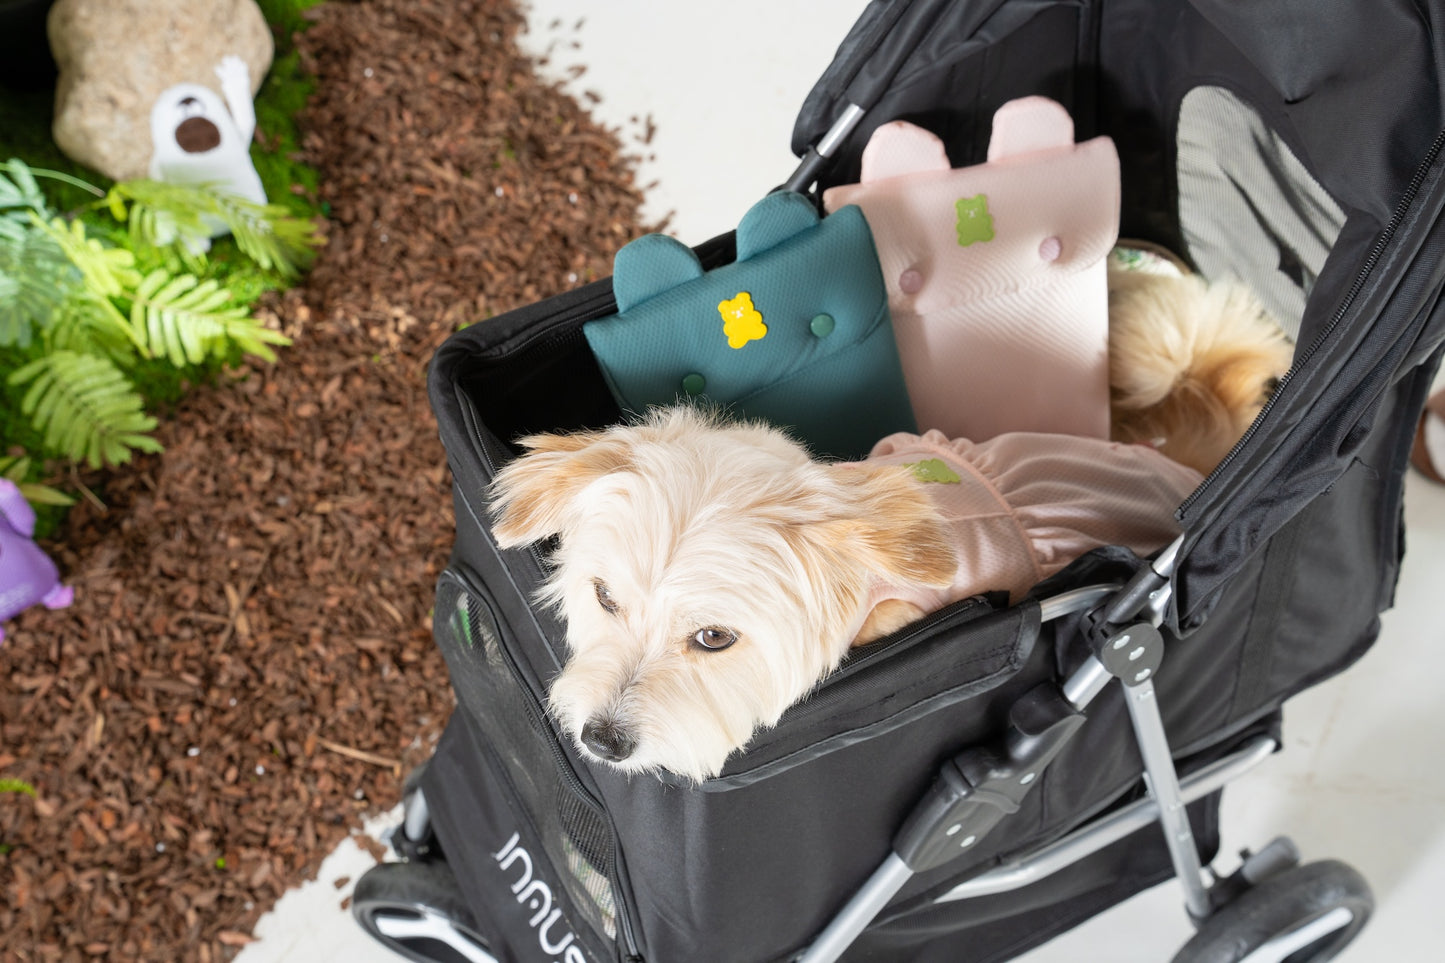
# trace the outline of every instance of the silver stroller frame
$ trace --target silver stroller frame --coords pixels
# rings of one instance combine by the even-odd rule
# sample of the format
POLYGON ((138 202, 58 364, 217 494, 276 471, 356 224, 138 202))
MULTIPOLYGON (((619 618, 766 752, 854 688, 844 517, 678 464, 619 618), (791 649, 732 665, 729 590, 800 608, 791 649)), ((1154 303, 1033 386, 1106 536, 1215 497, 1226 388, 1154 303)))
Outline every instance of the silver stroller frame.
MULTIPOLYGON (((957 885, 936 899, 936 903, 1008 892, 1035 882, 1157 821, 1161 826, 1190 919, 1203 930, 1228 893, 1208 886, 1185 808, 1254 768, 1280 747, 1272 737, 1258 736, 1236 752, 1205 767, 1181 782, 1175 769, 1152 680, 1164 652, 1158 628, 1172 593, 1170 580, 1182 535, 1124 586, 1090 586, 1042 601, 1042 622, 1090 609, 1109 598, 1100 627, 1104 636, 1095 651, 1058 689, 1063 709, 1056 722, 1039 732, 1011 725, 1000 750, 969 749, 944 766, 940 777, 895 839, 894 850, 795 963, 835 962, 914 873, 943 864, 951 855, 971 846, 1016 806, 1083 718, 1080 713, 1117 677, 1124 688, 1131 722, 1145 767, 1147 795, 1046 846, 957 885)), ((1357 929, 1364 922, 1358 907, 1344 903, 1283 922, 1280 929, 1237 959, 1253 963, 1281 963, 1296 953, 1357 929)), ((1295 868, 1300 856, 1290 839, 1280 836, 1246 860, 1237 877, 1243 884, 1255 884, 1295 868)))

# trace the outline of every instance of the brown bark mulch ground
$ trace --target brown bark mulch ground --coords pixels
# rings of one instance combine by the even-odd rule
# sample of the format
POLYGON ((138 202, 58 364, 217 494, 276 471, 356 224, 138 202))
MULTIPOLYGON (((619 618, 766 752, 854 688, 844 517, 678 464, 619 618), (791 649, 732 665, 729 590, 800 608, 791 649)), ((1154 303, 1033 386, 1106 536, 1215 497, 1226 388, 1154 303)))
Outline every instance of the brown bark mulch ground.
POLYGON ((0 795, 0 957, 19 960, 222 960, 234 955, 259 915, 285 890, 314 874, 323 857, 368 815, 396 804, 404 771, 424 759, 454 705, 444 665, 432 642, 429 615, 434 583, 453 540, 449 479, 425 394, 425 368, 435 347, 456 328, 608 273, 616 248, 639 233, 637 192, 616 134, 598 127, 572 99, 538 79, 514 41, 523 19, 508 0, 379 0, 319 7, 300 44, 319 89, 303 119, 305 160, 321 169, 322 199, 330 205, 329 243, 305 283, 265 308, 295 341, 273 365, 249 364, 188 398, 157 433, 167 452, 91 481, 104 494, 104 511, 83 502, 49 545, 77 593, 73 608, 22 615, 0 652, 0 776, 34 783, 39 796, 0 795))

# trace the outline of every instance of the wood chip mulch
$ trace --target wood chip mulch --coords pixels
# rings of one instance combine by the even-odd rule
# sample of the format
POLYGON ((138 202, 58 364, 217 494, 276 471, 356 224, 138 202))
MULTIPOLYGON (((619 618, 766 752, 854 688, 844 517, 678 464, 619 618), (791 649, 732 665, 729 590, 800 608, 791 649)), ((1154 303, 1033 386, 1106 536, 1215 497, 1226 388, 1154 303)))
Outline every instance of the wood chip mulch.
POLYGON ((13 622, 0 656, 0 777, 31 782, 38 796, 0 792, 0 935, 0 958, 19 960, 224 960, 236 955, 257 919, 283 891, 314 875, 322 858, 367 816, 396 805, 404 772, 426 758, 454 703, 429 620, 435 581, 453 540, 449 478, 425 394, 425 368, 436 346, 457 328, 608 273, 616 248, 640 233, 638 192, 616 131, 602 129, 569 97, 539 78, 514 41, 524 19, 507 0, 376 0, 318 7, 299 44, 319 87, 303 119, 305 161, 320 168, 330 241, 303 285, 267 303, 265 314, 296 340, 273 365, 251 363, 190 396, 157 432, 166 453, 87 480, 106 505, 80 504, 48 546, 77 592, 74 607, 58 612, 32 610, 13 622))

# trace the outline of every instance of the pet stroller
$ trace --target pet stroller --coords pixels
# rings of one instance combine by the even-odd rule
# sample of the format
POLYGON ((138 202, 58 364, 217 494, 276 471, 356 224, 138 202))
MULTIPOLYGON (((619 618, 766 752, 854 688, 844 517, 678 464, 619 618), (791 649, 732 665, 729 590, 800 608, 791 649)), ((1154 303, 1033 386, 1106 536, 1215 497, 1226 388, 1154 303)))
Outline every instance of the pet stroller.
MULTIPOLYGON (((1402 486, 1413 432, 1445 340, 1442 124, 1442 4, 1397 0, 1322 0, 1294 17, 1283 4, 1174 0, 879 0, 868 7, 803 105, 792 143, 803 163, 785 187, 801 192, 857 180, 861 146, 878 123, 903 117, 942 136, 955 166, 981 159, 993 110, 1012 98, 1039 93, 1066 105, 1082 136, 1109 135, 1119 149, 1123 186, 1121 234, 1169 247, 1205 274, 1245 278, 1296 337, 1295 364, 1252 429, 1176 513, 1184 535, 1148 561, 1116 548, 1090 552, 1012 608, 986 596, 962 601, 862 650, 705 784, 627 776, 581 758, 544 712, 546 686, 565 658, 563 625, 532 600, 548 569, 538 550, 498 550, 488 534, 485 488, 523 433, 602 426, 620 418, 581 327, 616 310, 611 281, 601 281, 460 331, 436 354, 429 387, 455 482, 457 541, 433 614, 459 704, 431 760, 407 780, 405 818, 391 840, 403 860, 374 867, 355 887, 354 914, 373 935, 415 960, 527 961, 1000 960, 1013 957, 1145 888, 1177 874, 1198 932, 1175 960, 1327 960, 1351 939, 1371 912, 1369 888, 1350 867, 1330 861, 1302 864, 1284 839, 1261 848, 1230 878, 1203 882, 1216 849, 1222 787, 1279 748, 1282 702, 1352 664, 1371 645, 1392 595, 1402 552, 1402 486)), ((731 234, 696 249, 708 269, 734 260, 731 234)))

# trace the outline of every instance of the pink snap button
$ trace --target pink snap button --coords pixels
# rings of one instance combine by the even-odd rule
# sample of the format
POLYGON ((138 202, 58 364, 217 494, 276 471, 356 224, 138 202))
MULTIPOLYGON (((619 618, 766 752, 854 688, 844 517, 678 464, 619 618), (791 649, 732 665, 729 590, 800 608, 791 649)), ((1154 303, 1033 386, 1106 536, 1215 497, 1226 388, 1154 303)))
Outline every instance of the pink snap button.
POLYGON ((901 273, 898 281, 900 290, 906 294, 914 294, 921 290, 924 280, 922 274, 918 271, 914 269, 908 269, 901 273))
POLYGON ((1051 236, 1044 239, 1041 243, 1039 249, 1039 255, 1043 260, 1051 262, 1056 260, 1060 257, 1062 250, 1062 241, 1056 236, 1051 236))

